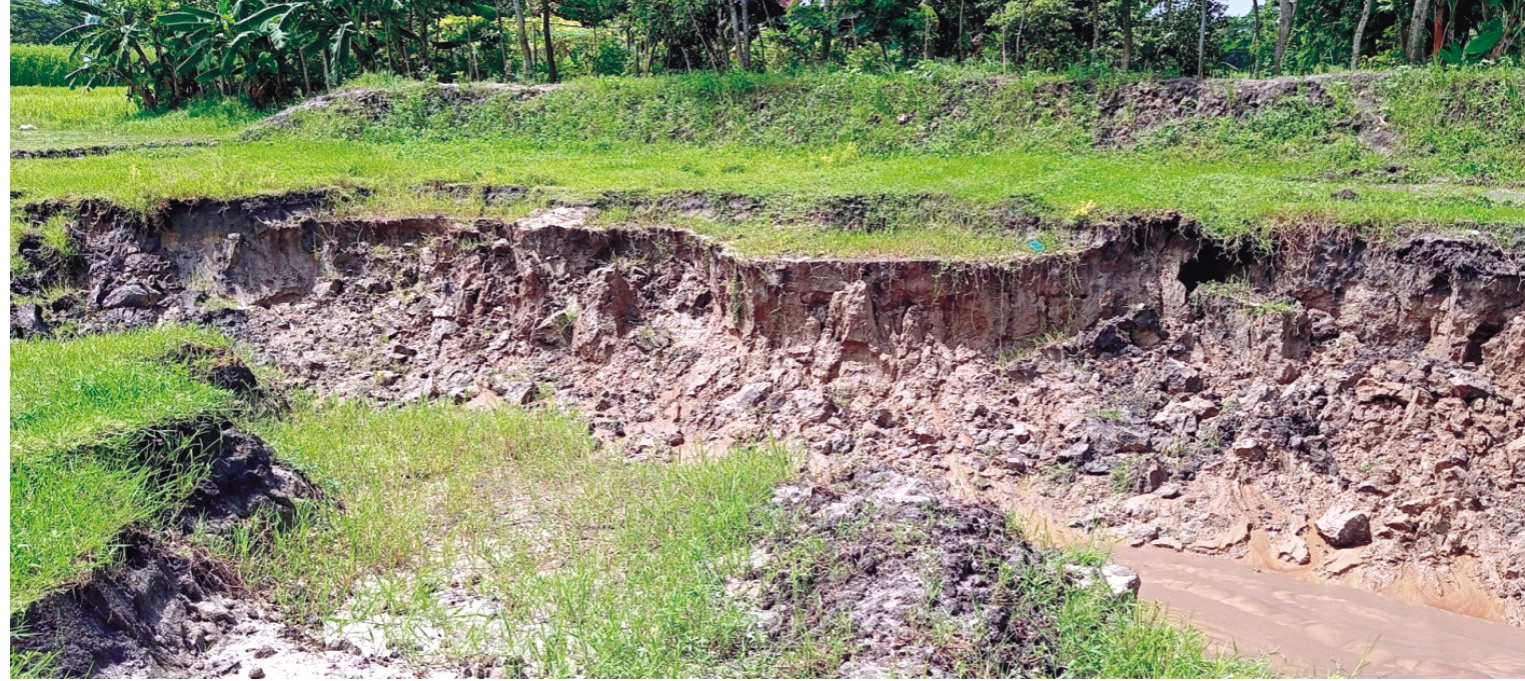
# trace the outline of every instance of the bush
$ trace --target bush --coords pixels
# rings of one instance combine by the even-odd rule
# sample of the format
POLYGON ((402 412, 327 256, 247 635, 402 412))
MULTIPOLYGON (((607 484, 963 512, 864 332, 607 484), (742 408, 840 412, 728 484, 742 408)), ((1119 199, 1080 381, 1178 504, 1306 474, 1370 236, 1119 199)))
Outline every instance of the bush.
POLYGON ((15 86, 69 86, 67 74, 79 67, 78 59, 70 60, 71 46, 58 45, 12 44, 10 53, 11 67, 10 85, 15 86))

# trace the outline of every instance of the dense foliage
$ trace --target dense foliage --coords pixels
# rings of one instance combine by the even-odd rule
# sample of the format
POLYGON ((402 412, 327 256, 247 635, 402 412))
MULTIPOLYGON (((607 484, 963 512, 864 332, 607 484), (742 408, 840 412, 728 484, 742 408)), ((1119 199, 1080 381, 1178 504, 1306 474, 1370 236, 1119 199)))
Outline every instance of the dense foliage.
MULTIPOLYGON (((1228 17, 1220 0, 430 0, 406 3, 389 0, 59 0, 60 5, 87 19, 54 39, 75 45, 81 64, 70 76, 78 85, 118 80, 147 108, 174 104, 200 93, 238 94, 259 105, 327 89, 359 72, 383 72, 442 81, 500 79, 555 81, 566 75, 644 74, 699 70, 786 70, 815 65, 858 71, 903 70, 929 60, 950 60, 1005 71, 1081 69, 1208 75, 1234 70, 1279 73, 1425 62, 1456 64, 1518 62, 1525 58, 1525 0, 1270 0, 1246 17, 1228 17)), ((17 12, 37 12, 37 7, 20 2, 17 12)), ((19 22, 37 26, 42 20, 23 17, 19 22)))
POLYGON ((48 43, 55 37, 69 28, 80 23, 85 17, 76 10, 51 0, 11 0, 10 7, 11 14, 10 37, 13 44, 23 43, 38 44, 48 43))

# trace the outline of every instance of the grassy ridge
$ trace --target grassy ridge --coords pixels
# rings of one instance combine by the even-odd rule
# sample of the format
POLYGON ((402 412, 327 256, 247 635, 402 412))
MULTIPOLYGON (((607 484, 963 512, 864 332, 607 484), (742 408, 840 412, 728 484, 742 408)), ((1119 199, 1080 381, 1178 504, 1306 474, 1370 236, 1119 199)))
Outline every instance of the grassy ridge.
MULTIPOLYGON (((406 207, 414 185, 427 181, 484 182, 538 186, 569 194, 592 194, 609 190, 734 192, 753 195, 912 194, 937 193, 985 205, 1020 198, 1059 218, 1074 219, 1153 211, 1181 211, 1220 236, 1263 235, 1286 224, 1350 224, 1378 233, 1407 225, 1462 225, 1494 230, 1508 240, 1525 221, 1525 203, 1492 197, 1490 188, 1458 185, 1391 186, 1318 179, 1319 165, 1307 162, 1240 158, 1204 161, 1138 154, 1075 154, 1005 151, 973 156, 866 156, 845 151, 819 154, 734 147, 703 148, 685 145, 618 145, 595 153, 505 141, 422 141, 392 143, 325 141, 231 144, 206 149, 142 151, 84 158, 14 162, 11 186, 31 199, 54 196, 96 196, 148 211, 165 197, 230 197, 322 187, 367 187, 385 195, 373 201, 374 210, 384 210, 386 195, 406 207)), ((998 239, 972 253, 949 252, 950 257, 1001 255, 1006 242, 998 239)))
MULTIPOLYGON (((482 105, 455 106, 435 86, 384 79, 361 83, 396 92, 392 108, 375 120, 331 110, 301 111, 298 128, 265 131, 267 137, 387 141, 500 138, 562 148, 584 148, 635 141, 876 155, 896 154, 977 155, 1006 150, 1088 154, 1106 126, 1129 127, 1137 104, 1124 96, 1124 110, 1107 119, 1101 107, 1119 91, 1137 87, 1143 75, 1118 76, 1108 80, 1075 81, 1053 76, 1000 77, 946 66, 900 73, 807 72, 799 74, 704 73, 656 78, 578 79, 555 91, 527 100, 512 92, 495 95, 482 105)), ((1498 179, 1525 179, 1525 151, 1517 144, 1525 130, 1525 69, 1451 70, 1406 69, 1385 74, 1374 83, 1334 80, 1303 87, 1303 95, 1284 98, 1242 120, 1226 117, 1189 117, 1134 134, 1139 149, 1200 158, 1250 152, 1261 158, 1296 159, 1343 170, 1370 154, 1349 123, 1370 114, 1387 121, 1391 145, 1419 175, 1461 177, 1482 174, 1498 179)), ((1233 99, 1240 84, 1216 80, 1208 85, 1233 99)))
MULTIPOLYGON (((166 328, 66 341, 18 341, 12 343, 10 432, 11 436, 11 612, 17 612, 46 593, 81 576, 111 558, 111 544, 125 526, 152 518, 160 509, 182 497, 195 477, 192 470, 179 471, 166 478, 156 461, 141 457, 142 434, 159 426, 190 421, 231 407, 232 395, 193 379, 186 366, 161 361, 163 356, 187 344, 221 348, 228 342, 214 332, 185 328, 166 328)), ((176 442, 163 442, 155 450, 173 454, 176 442)))
MULTIPOLYGON (((611 190, 732 192, 757 196, 885 195, 902 198, 936 193, 981 208, 1019 201, 1050 217, 1076 221, 1156 211, 1179 211, 1221 236, 1261 238, 1285 226, 1342 224, 1379 234, 1410 227, 1482 228, 1508 243, 1521 239, 1525 217, 1525 147, 1515 143, 1525 126, 1525 68, 1483 71, 1400 70, 1368 84, 1326 83, 1327 104, 1295 96, 1244 120, 1190 117, 1136 133, 1131 150, 1096 148, 1099 94, 1132 81, 1074 82, 1055 77, 998 80, 968 72, 873 75, 845 73, 691 75, 654 78, 586 79, 528 101, 508 94, 471 108, 452 105, 434 86, 375 77, 360 84, 395 91, 392 107, 377 119, 329 110, 300 113, 301 126, 261 131, 260 139, 205 149, 146 150, 80 159, 19 160, 12 165, 12 184, 29 199, 96 196, 148 211, 165 198, 238 196, 319 188, 366 188, 373 211, 422 209, 409 187, 432 181, 518 184, 544 188, 551 196, 585 196, 611 190), (1359 115, 1387 120, 1389 153, 1380 153, 1345 123, 1359 115)), ((913 214, 907 229, 860 238, 769 230, 765 224, 719 226, 715 231, 758 254, 998 257, 1025 252, 1022 236, 954 228, 913 214)), ((131 119, 139 127, 109 124, 123 114, 102 112, 59 123, 87 134, 178 134, 191 128, 167 117, 131 119)), ((64 95, 23 91, 13 94, 23 115, 27 96, 56 97, 40 109, 67 110, 64 95)), ((223 135, 249 111, 214 118, 223 135)), ((436 206, 441 212, 468 212, 470 207, 436 206)))

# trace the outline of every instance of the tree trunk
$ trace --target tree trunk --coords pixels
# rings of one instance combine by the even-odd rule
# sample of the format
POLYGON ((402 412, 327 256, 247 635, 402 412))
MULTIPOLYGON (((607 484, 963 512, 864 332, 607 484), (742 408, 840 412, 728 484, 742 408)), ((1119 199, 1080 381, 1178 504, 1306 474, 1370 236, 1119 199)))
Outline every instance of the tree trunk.
POLYGON ((494 9, 496 25, 499 31, 499 46, 500 58, 503 70, 503 79, 507 81, 511 71, 507 59, 507 37, 503 19, 502 5, 500 0, 494 0, 494 9))
POLYGON ((736 54, 737 61, 740 65, 742 70, 745 71, 746 67, 741 57, 741 47, 742 39, 740 29, 740 22, 735 0, 728 0, 727 3, 729 7, 732 41, 736 54))
POLYGON ((1363 5, 1362 13, 1358 22, 1352 42, 1352 48, 1350 66, 1352 70, 1358 68, 1364 34, 1366 26, 1368 22, 1373 0, 1364 0, 1363 5))
POLYGON ((1416 63, 1424 60, 1424 42, 1426 21, 1430 4, 1428 0, 1414 0, 1413 11, 1409 24, 1409 33, 1406 52, 1409 60, 1416 63))
POLYGON ((179 75, 173 65, 167 59, 168 52, 164 48, 159 37, 155 31, 153 42, 161 71, 167 75, 173 96, 176 104, 184 100, 179 83, 179 75))
POLYGON ((527 80, 531 79, 534 59, 528 38, 524 8, 525 0, 514 0, 514 5, 518 39, 521 53, 523 77, 527 80))
POLYGON ((1439 52, 1442 46, 1444 38, 1443 25, 1443 13, 1441 9, 1441 0, 1434 0, 1434 4, 1432 18, 1432 41, 1431 60, 1438 60, 1439 52))
POLYGON ((726 5, 735 6, 728 0, 717 8, 717 22, 716 26, 717 36, 717 51, 713 67, 718 72, 725 72, 730 70, 731 64, 731 47, 727 42, 726 5))
POLYGON ((1133 22, 1134 0, 1120 0, 1122 36, 1122 58, 1121 62, 1122 70, 1126 71, 1130 70, 1134 47, 1133 22))
POLYGON ((1251 42, 1252 56, 1252 77, 1258 78, 1260 73, 1260 54, 1259 50, 1262 25, 1262 19, 1259 4, 1259 0, 1252 0, 1253 28, 1253 33, 1251 42))
POLYGON ((1003 74, 1008 72, 1008 37, 1009 21, 1003 21, 1001 27, 1001 48, 1002 70, 1003 74))
POLYGON ((1016 39, 1013 48, 1016 63, 1020 66, 1024 61, 1024 55, 1022 51, 1022 46, 1026 22, 1025 12, 1023 17, 1019 23, 1016 39))
POLYGON ((1197 74, 1198 79, 1205 77, 1205 40, 1207 29, 1208 6, 1211 0, 1200 0, 1199 28, 1197 74))
POLYGON ((419 20, 419 27, 421 36, 420 43, 420 51, 421 69, 428 69, 434 62, 430 52, 429 25, 428 18, 421 12, 415 15, 419 20))
POLYGON ((1099 47, 1099 34, 1100 30, 1099 17, 1099 4, 1098 0, 1090 0, 1090 18, 1092 25, 1092 31, 1090 51, 1089 55, 1090 61, 1094 64, 1097 58, 1099 47))
POLYGON ((303 50, 299 48, 296 52, 302 72, 304 88, 304 96, 311 96, 312 89, 308 66, 303 50))
POLYGON ((1285 52, 1292 32, 1292 23, 1296 8, 1296 0, 1278 0, 1278 31, 1274 54, 1274 67, 1277 74, 1283 73, 1285 52))
POLYGON ((740 51, 741 66, 744 71, 752 71, 750 47, 751 37, 749 14, 749 8, 746 0, 736 0, 740 7, 741 32, 740 51))
POLYGON ((542 0, 542 23, 544 35, 545 51, 548 69, 548 82, 553 83, 559 82, 552 39, 551 26, 551 0, 542 0))
POLYGON ((960 0, 959 7, 958 36, 958 62, 962 64, 966 57, 965 50, 965 29, 964 0, 960 0))
POLYGON ((832 35, 835 30, 835 23, 832 16, 831 0, 823 0, 823 19, 822 36, 818 61, 822 64, 827 64, 830 58, 832 35))

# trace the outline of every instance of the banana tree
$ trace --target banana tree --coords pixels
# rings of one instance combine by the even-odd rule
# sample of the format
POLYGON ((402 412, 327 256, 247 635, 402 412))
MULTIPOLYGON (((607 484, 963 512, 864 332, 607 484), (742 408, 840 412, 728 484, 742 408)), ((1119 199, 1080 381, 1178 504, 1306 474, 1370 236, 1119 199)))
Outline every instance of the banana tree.
POLYGON ((163 70, 148 54, 144 46, 150 44, 152 36, 148 21, 149 13, 141 8, 124 3, 109 5, 79 0, 60 0, 65 5, 86 15, 85 22, 64 31, 53 40, 57 43, 75 42, 69 59, 80 59, 81 66, 67 75, 71 85, 90 87, 98 83, 115 81, 127 84, 129 96, 148 109, 158 108, 161 104, 160 91, 156 86, 163 70))
POLYGON ((398 0, 310 0, 299 24, 308 38, 305 44, 307 52, 322 61, 325 82, 331 86, 338 83, 351 58, 355 60, 356 66, 364 70, 373 66, 379 52, 387 51, 394 72, 408 72, 407 54, 402 41, 417 37, 406 26, 404 17, 406 6, 398 0))
POLYGON ((279 93, 283 80, 282 59, 298 10, 304 3, 265 4, 256 0, 220 0, 216 11, 189 6, 161 15, 157 21, 158 25, 175 32, 187 46, 175 71, 181 75, 195 74, 196 83, 217 84, 227 93, 239 87, 240 80, 246 94, 257 103, 269 102, 279 93))

